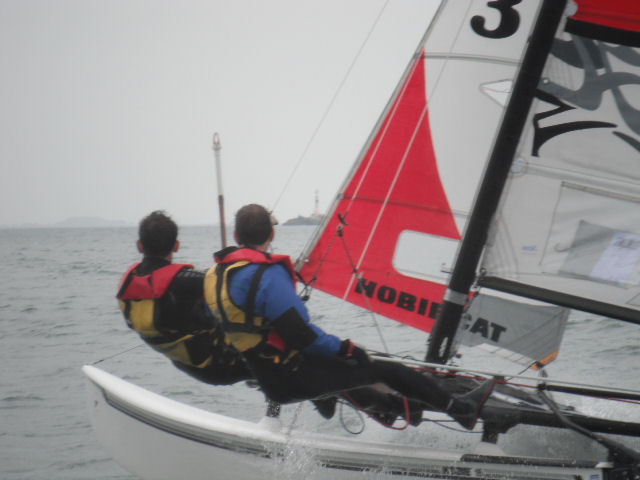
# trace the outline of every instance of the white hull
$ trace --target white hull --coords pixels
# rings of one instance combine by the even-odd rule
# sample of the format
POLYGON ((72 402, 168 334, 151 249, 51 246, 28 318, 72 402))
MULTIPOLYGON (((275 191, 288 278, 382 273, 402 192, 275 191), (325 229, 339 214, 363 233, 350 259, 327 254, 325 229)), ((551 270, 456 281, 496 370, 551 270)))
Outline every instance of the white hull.
POLYGON ((567 461, 434 450, 417 446, 367 442, 297 431, 286 433, 278 420, 265 419, 258 423, 246 422, 188 406, 148 391, 94 367, 86 365, 82 370, 88 378, 87 398, 91 421, 97 436, 110 455, 127 470, 144 479, 260 479, 283 478, 344 479, 374 478, 378 480, 404 477, 442 479, 564 479, 587 478, 591 480, 605 479, 608 466, 567 461))

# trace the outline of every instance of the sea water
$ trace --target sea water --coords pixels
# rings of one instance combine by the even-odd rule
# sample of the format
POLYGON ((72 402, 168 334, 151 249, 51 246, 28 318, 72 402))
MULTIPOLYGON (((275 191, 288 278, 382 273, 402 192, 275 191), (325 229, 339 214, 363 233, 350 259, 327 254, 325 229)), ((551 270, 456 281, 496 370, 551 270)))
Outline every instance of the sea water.
MULTIPOLYGON (((243 383, 228 387, 214 387, 201 384, 176 370, 166 359, 143 344, 124 323, 114 297, 122 272, 139 257, 135 247, 136 228, 59 229, 0 229, 0 261, 3 267, 0 283, 0 367, 0 479, 134 479, 108 456, 93 434, 85 404, 85 381, 80 368, 90 363, 134 383, 171 398, 217 412, 256 421, 264 414, 263 396, 243 383)), ((600 383, 639 389, 640 333, 636 326, 580 314, 571 315, 559 359, 548 368, 551 376, 569 380, 600 383)), ((314 321, 329 331, 376 349, 420 358, 424 355, 426 336, 415 330, 352 308, 316 291, 308 303, 314 321), (384 344, 378 334, 378 326, 385 335, 384 344)), ((520 426, 498 443, 507 453, 557 456, 577 450, 584 456, 604 455, 602 449, 570 432, 556 432, 533 436, 520 426)), ((441 448, 470 447, 479 440, 478 434, 462 435, 432 423, 398 433, 367 422, 362 438, 419 444, 441 448)), ((174 261, 191 263, 204 270, 212 264, 212 253, 221 247, 219 233, 214 227, 185 227, 180 230, 181 248, 174 261)), ((329 422, 321 419, 308 403, 285 407, 283 422, 310 427, 317 431, 349 436, 363 427, 359 417, 346 409, 329 422)), ((313 227, 281 227, 277 227, 274 251, 297 256, 313 232, 313 227)), ((302 458, 289 463, 280 476, 304 479, 313 467, 302 458)), ((607 417, 614 413, 596 401, 578 401, 581 408, 607 417)), ((640 406, 622 405, 620 411, 631 420, 640 422, 640 406)), ((491 368, 474 358, 475 352, 463 352, 476 367, 491 368)))

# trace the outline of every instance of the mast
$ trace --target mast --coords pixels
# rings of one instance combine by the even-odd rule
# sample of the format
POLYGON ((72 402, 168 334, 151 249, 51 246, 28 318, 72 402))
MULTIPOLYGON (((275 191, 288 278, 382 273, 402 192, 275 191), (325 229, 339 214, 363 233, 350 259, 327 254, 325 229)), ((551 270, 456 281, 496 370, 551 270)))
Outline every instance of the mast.
POLYGON ((442 306, 430 337, 426 360, 430 362, 445 363, 451 355, 451 345, 459 324, 485 243, 493 216, 497 208, 537 86, 566 6, 567 0, 544 0, 523 59, 522 65, 515 82, 509 104, 506 109, 487 166, 456 260, 442 306))
POLYGON ((222 147, 218 133, 216 132, 213 137, 213 146, 216 169, 217 187, 218 195, 219 215, 221 235, 221 240, 222 248, 226 248, 226 225, 224 211, 224 198, 222 186, 221 161, 221 156, 220 152, 222 147))

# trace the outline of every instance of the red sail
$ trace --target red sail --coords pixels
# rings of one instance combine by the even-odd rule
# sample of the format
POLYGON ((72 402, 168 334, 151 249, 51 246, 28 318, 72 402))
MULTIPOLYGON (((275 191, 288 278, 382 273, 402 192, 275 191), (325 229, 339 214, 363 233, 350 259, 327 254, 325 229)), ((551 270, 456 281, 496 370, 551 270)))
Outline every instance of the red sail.
POLYGON ((403 231, 419 232, 459 240, 460 235, 441 182, 436 162, 427 112, 424 55, 415 64, 392 107, 332 213, 327 225, 300 271, 304 279, 315 287, 387 317, 426 331, 431 330, 437 307, 442 300, 445 289, 443 284, 401 274, 394 266, 393 259, 399 237, 403 231), (352 274, 357 271, 359 280, 352 274))

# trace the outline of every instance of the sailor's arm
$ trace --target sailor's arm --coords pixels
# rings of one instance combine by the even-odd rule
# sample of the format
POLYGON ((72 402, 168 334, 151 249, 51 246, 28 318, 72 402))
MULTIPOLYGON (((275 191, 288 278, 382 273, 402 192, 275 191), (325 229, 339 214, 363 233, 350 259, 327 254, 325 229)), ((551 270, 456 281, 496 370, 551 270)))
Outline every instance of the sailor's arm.
POLYGON ((296 293, 289 275, 283 267, 275 265, 266 270, 261 285, 257 305, 264 308, 264 317, 270 320, 271 325, 287 344, 291 348, 303 351, 310 354, 319 355, 334 355, 338 353, 342 342, 337 336, 326 333, 318 326, 310 322, 308 312, 304 304, 296 293))

